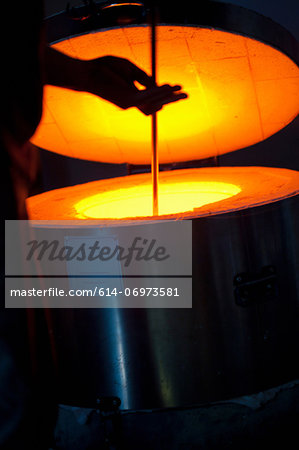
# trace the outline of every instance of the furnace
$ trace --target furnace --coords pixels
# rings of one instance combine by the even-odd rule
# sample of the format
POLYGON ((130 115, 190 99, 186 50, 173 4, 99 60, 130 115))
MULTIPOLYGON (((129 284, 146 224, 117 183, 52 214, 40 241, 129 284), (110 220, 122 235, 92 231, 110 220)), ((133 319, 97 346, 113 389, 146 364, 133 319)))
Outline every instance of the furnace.
MULTIPOLYGON (((194 160, 193 168, 162 171, 160 175, 159 214, 154 217, 151 208, 151 175, 146 173, 88 183, 47 192, 28 199, 29 218, 35 221, 51 220, 54 227, 57 220, 88 219, 115 220, 121 227, 145 220, 192 220, 193 238, 193 310, 76 311, 64 310, 53 314, 53 335, 56 340, 62 402, 90 406, 99 395, 114 395, 120 397, 123 409, 137 409, 184 406, 252 393, 295 378, 296 329, 295 318, 298 299, 299 209, 299 172, 281 168, 259 167, 199 167, 198 160, 210 158, 260 142, 283 128, 297 116, 299 101, 298 45, 287 31, 271 21, 242 8, 209 2, 210 6, 200 16, 193 10, 176 12, 161 9, 157 35, 157 70, 159 83, 170 82, 180 83, 189 96, 187 100, 166 106, 158 115, 158 148, 160 165, 194 160)), ((123 111, 105 101, 85 93, 46 86, 43 119, 32 141, 38 146, 67 156, 103 162, 149 165, 151 161, 151 120, 134 109, 123 111)), ((145 70, 150 71, 150 30, 143 18, 127 26, 119 26, 103 12, 96 30, 90 30, 86 24, 71 22, 69 35, 62 25, 68 23, 65 15, 50 19, 49 26, 59 24, 51 39, 54 47, 74 57, 88 59, 110 54, 130 59, 145 70)))

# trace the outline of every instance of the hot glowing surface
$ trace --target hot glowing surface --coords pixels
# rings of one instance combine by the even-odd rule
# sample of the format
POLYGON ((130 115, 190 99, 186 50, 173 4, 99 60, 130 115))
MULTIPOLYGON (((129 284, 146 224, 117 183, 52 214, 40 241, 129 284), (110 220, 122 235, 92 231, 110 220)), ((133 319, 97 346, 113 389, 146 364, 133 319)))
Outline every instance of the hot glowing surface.
MULTIPOLYGON (((74 205, 79 218, 90 218, 97 219, 108 218, 119 219, 138 216, 143 217, 152 216, 152 186, 148 184, 122 188, 88 197, 74 205)), ((175 214, 193 210, 202 206, 223 200, 239 193, 241 188, 233 184, 209 181, 187 182, 181 182, 175 182, 161 183, 159 187, 159 215, 164 215, 175 214)))
MULTIPOLYGON (((252 39, 222 31, 178 26, 159 26, 157 49, 158 82, 180 83, 189 95, 189 99, 165 106, 158 115, 159 159, 161 163, 192 160, 209 157, 251 145, 264 139, 286 126, 299 112, 299 68, 292 60, 278 50, 252 39)), ((90 94, 46 86, 43 119, 32 141, 40 147, 73 157, 106 162, 127 162, 137 164, 149 164, 151 159, 150 134, 150 118, 146 117, 135 108, 124 111, 113 105, 90 94)), ((57 43, 54 47, 74 57, 90 59, 110 54, 129 59, 150 73, 150 35, 148 27, 134 26, 87 34, 57 43)))
MULTIPOLYGON (((160 217, 177 219, 186 218, 193 218, 238 210, 273 202, 298 193, 299 189, 299 172, 284 169, 261 167, 216 167, 212 168, 177 170, 160 173, 160 217)), ((117 178, 102 180, 50 191, 27 199, 27 207, 30 219, 37 220, 107 219, 113 218, 118 221, 128 217, 133 218, 150 217, 152 212, 151 207, 151 174, 140 174, 117 178)))

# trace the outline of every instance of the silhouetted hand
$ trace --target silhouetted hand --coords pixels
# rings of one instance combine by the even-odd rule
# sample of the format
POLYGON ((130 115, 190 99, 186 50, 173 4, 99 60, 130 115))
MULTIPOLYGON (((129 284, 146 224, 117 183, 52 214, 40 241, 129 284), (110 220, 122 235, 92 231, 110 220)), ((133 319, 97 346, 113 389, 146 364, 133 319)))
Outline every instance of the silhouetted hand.
POLYGON ((85 91, 101 97, 124 109, 135 106, 146 115, 151 114, 159 110, 166 104, 187 98, 187 95, 181 91, 181 86, 177 85, 171 86, 167 84, 160 86, 156 85, 151 77, 127 59, 111 56, 106 56, 90 60, 81 60, 70 57, 50 47, 46 47, 45 56, 45 83, 80 91, 85 91), (136 82, 145 87, 140 89, 137 87, 136 82))
POLYGON ((87 61, 87 86, 86 90, 107 100, 124 109, 135 106, 144 114, 149 115, 161 109, 163 105, 183 99, 188 97, 185 93, 181 92, 181 86, 177 85, 171 86, 167 84, 160 86, 155 85, 151 77, 142 70, 128 60, 112 56, 106 56, 96 59, 87 61), (135 82, 141 84, 146 89, 137 89, 135 82))

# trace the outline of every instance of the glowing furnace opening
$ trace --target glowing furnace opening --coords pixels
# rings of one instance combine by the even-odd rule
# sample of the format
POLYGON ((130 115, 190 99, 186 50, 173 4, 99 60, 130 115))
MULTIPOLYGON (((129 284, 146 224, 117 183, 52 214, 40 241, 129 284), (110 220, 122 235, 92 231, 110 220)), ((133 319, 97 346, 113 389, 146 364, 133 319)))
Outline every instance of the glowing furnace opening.
MULTIPOLYGON (((125 187, 100 193, 83 199, 74 205, 78 218, 103 219, 121 219, 133 217, 143 217, 152 216, 152 185, 150 183, 141 185, 125 187)), ((182 213, 196 209, 206 205, 226 199, 238 194, 242 189, 238 186, 230 183, 211 181, 200 181, 196 182, 184 181, 180 182, 176 181, 168 181, 160 184, 159 197, 159 215, 165 215, 182 213)))

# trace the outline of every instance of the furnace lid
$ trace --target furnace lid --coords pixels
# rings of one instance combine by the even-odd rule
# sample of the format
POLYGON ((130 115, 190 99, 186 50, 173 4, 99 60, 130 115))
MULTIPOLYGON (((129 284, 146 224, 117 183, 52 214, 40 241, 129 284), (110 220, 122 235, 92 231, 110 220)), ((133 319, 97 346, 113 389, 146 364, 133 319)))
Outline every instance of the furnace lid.
MULTIPOLYGON (((259 19, 259 26, 266 24, 272 30, 266 34, 266 43, 261 42, 261 32, 256 33, 258 39, 241 35, 237 25, 224 26, 224 30, 193 25, 169 24, 160 24, 158 28, 157 57, 158 83, 181 84, 190 98, 166 106, 158 114, 159 158, 160 163, 187 161, 208 158, 252 145, 265 139, 283 128, 295 118, 299 111, 299 68, 297 64, 297 45, 283 28, 256 14, 251 13, 251 28, 255 30, 253 18, 259 19)), ((50 86, 45 86, 44 109, 42 120, 32 140, 39 147, 72 157, 96 161, 116 163, 151 164, 151 120, 134 108, 124 111, 105 101, 87 93, 77 92, 50 86)), ((102 28, 98 31, 64 39, 55 43, 54 47, 71 56, 83 59, 90 59, 109 54, 127 58, 150 73, 150 29, 144 23, 125 27, 102 28)), ((233 7, 233 11, 240 9, 233 7)))

